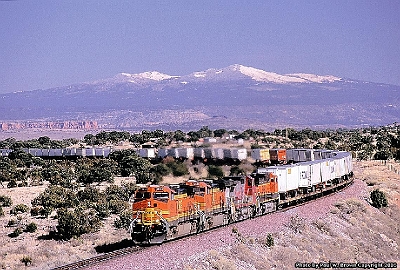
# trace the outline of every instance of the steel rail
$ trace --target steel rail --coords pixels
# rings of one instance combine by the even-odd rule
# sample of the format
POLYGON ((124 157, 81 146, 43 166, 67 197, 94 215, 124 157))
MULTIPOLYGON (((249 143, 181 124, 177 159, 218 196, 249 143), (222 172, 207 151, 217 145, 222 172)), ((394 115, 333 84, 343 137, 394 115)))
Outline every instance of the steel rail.
POLYGON ((136 246, 134 247, 130 247, 117 250, 99 255, 86 259, 81 260, 73 263, 53 268, 53 270, 66 270, 79 269, 97 264, 101 262, 110 260, 118 257, 137 252, 144 249, 144 247, 140 247, 136 246))

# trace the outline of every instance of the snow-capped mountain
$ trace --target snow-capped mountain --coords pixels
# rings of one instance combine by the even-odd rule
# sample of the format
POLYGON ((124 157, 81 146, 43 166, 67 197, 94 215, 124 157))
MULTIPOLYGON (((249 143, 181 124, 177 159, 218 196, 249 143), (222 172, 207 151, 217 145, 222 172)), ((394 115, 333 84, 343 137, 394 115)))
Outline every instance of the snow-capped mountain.
POLYGON ((298 74, 285 74, 283 75, 258 69, 237 64, 221 69, 209 69, 205 71, 198 72, 192 73, 189 77, 201 78, 204 80, 220 80, 243 79, 249 79, 260 82, 273 83, 279 84, 302 83, 322 83, 340 81, 343 79, 333 76, 324 76, 312 74, 296 73, 298 74))
POLYGON ((125 82, 133 82, 150 81, 148 80, 155 81, 159 81, 180 77, 178 76, 172 76, 155 71, 151 71, 149 72, 145 72, 137 74, 121 73, 116 75, 115 78, 125 82))
MULTIPOLYGON (((66 117, 100 117, 99 124, 103 120, 110 126, 121 126, 121 112, 139 113, 141 115, 145 112, 151 119, 140 121, 155 124, 149 111, 166 112, 164 121, 156 120, 157 125, 171 125, 171 123, 181 123, 182 119, 192 119, 186 115, 201 115, 202 120, 206 114, 213 120, 213 116, 224 116, 224 123, 231 121, 232 128, 241 123, 248 124, 255 123, 262 124, 299 125, 375 125, 388 124, 400 120, 400 86, 373 83, 341 78, 330 75, 320 75, 301 73, 279 74, 237 64, 222 68, 213 68, 184 75, 169 75, 155 71, 145 72, 136 74, 120 73, 111 78, 96 81, 49 89, 5 94, 1 95, 0 112, 1 120, 11 119, 52 118, 62 119, 66 117), (188 110, 196 112, 183 115, 179 113, 188 110), (110 112, 117 118, 109 117, 110 112)), ((138 127, 137 120, 123 119, 124 127, 138 127)))
POLYGON ((113 81, 139 83, 154 81, 160 81, 173 79, 182 82, 214 81, 241 80, 253 80, 258 82, 262 82, 279 84, 302 83, 325 83, 338 81, 342 81, 344 79, 330 75, 319 75, 302 73, 288 74, 283 75, 272 72, 268 72, 263 70, 237 64, 236 64, 220 69, 211 68, 204 71, 195 72, 188 75, 178 76, 173 76, 154 71, 136 74, 122 73, 118 74, 112 79, 113 81))

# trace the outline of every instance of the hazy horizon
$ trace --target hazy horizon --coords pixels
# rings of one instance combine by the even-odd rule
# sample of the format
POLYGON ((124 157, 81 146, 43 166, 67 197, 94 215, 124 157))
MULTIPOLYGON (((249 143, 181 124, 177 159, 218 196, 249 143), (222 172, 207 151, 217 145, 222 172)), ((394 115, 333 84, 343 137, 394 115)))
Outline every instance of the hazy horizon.
POLYGON ((122 72, 137 73, 155 70, 170 75, 185 75, 210 68, 221 68, 234 64, 239 64, 281 74, 296 73, 308 73, 341 77, 373 82, 400 85, 400 16, 400 2, 392 0, 380 1, 319 1, 315 0, 301 1, 256 1, 251 3, 240 1, 114 1, 52 1, 48 0, 18 1, 0 1, 1 22, 0 57, 0 93, 45 89, 108 78, 122 72))

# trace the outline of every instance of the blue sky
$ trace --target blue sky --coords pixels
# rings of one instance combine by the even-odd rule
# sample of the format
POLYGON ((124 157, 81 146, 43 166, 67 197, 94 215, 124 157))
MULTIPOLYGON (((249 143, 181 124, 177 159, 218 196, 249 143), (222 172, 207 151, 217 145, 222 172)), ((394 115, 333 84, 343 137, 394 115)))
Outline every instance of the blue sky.
POLYGON ((278 0, 243 1, 229 0, 198 1, 184 0, 164 1, 106 0, 65 0, 61 1, 47 0, 26 0, 0 1, 0 93, 49 88, 111 77, 120 72, 137 73, 156 70, 171 75, 184 75, 209 68, 221 68, 236 63, 283 74, 297 72, 311 73, 400 85, 400 1, 394 0, 306 0, 302 1, 278 0))

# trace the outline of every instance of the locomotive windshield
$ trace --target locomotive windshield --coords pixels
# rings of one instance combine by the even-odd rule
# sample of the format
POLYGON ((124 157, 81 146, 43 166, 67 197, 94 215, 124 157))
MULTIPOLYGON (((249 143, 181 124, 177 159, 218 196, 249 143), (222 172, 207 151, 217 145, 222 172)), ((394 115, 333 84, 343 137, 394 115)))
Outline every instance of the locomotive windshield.
POLYGON ((169 198, 169 193, 167 192, 156 192, 153 194, 153 198, 157 200, 168 200, 169 198))
POLYGON ((151 193, 149 192, 137 192, 135 195, 134 202, 143 201, 141 200, 150 199, 151 197, 151 193))
POLYGON ((260 173, 262 174, 256 173, 258 174, 252 174, 253 178, 254 176, 255 181, 255 185, 265 184, 266 183, 270 182, 270 173, 260 173))

